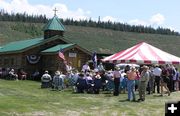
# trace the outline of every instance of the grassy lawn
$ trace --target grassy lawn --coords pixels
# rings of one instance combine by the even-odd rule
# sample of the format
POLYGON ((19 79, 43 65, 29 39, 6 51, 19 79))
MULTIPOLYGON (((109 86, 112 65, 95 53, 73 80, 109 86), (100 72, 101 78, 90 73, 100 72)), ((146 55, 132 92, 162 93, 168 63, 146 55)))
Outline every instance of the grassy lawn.
MULTIPOLYGON (((164 116, 165 110, 164 111, 165 106, 165 102, 170 101, 175 101, 180 100, 180 92, 175 92, 170 95, 172 96, 163 95, 165 96, 161 97, 157 94, 151 95, 146 95, 146 101, 138 103, 139 102, 131 102, 125 101, 127 98, 127 94, 121 94, 117 97, 112 96, 112 94, 102 93, 98 95, 90 94, 74 94, 71 89, 67 89, 63 91, 51 91, 51 89, 40 89, 40 83, 32 81, 14 81, 0 80, 0 116, 57 116, 66 116, 64 115, 71 116, 111 116, 164 116)), ((138 94, 137 97, 138 99, 138 94)))

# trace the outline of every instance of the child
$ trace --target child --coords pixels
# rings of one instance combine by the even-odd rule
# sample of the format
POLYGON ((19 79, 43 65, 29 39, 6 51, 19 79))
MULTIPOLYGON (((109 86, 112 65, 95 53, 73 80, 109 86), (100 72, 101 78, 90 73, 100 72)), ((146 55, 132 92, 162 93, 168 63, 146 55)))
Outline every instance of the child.
POLYGON ((121 75, 120 82, 120 94, 122 90, 123 92, 124 94, 125 92, 127 87, 125 86, 127 86, 127 82, 126 73, 122 73, 121 75))

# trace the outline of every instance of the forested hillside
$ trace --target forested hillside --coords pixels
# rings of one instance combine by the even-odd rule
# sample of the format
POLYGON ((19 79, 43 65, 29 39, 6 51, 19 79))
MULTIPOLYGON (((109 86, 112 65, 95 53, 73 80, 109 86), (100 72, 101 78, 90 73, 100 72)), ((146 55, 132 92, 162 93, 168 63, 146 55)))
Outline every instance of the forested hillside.
MULTIPOLYGON (((130 47, 140 42, 144 41, 157 47, 172 54, 180 56, 180 51, 179 53, 180 45, 180 36, 171 35, 151 34, 140 33, 128 32, 115 31, 110 29, 105 29, 89 27, 75 26, 73 26, 65 25, 65 29, 66 27, 64 38, 85 48, 91 51, 96 51, 99 53, 104 53, 111 54, 130 47)), ((36 37, 43 36, 43 32, 42 27, 43 29, 44 24, 39 23, 35 23, 11 22, 0 21, 0 46, 1 46, 6 43, 8 43, 12 41, 14 41, 33 38, 36 37), (22 28, 17 28, 20 27, 22 28)))
MULTIPOLYGON (((90 19, 82 20, 79 21, 71 19, 61 19, 61 22, 66 25, 82 26, 87 27, 93 27, 97 28, 110 29, 118 31, 128 32, 145 33, 157 34, 174 35, 180 35, 179 32, 174 31, 167 28, 159 27, 156 29, 150 26, 136 25, 130 25, 126 23, 116 22, 109 21, 107 22, 101 21, 101 19, 99 15, 98 21, 94 21, 90 19)), ((4 11, 5 10, 0 10, 0 21, 6 21, 21 22, 38 23, 45 23, 49 20, 46 17, 46 15, 29 15, 25 13, 21 14, 22 13, 13 13, 13 12, 10 14, 4 11)))
POLYGON ((0 46, 4 44, 9 42, 14 41, 30 38, 36 37, 38 36, 42 36, 42 28, 43 24, 33 23, 28 23, 16 22, 0 21, 0 46))
MULTIPOLYGON (((175 55, 180 56, 180 51, 179 53, 180 47, 180 36, 176 35, 158 34, 154 33, 154 34, 149 33, 135 32, 117 31, 119 30, 104 28, 97 28, 96 26, 92 27, 86 26, 81 26, 77 24, 81 22, 79 22, 75 24, 70 21, 73 24, 69 25, 64 22, 66 28, 64 38, 83 47, 91 51, 95 51, 99 53, 110 54, 126 49, 138 43, 143 41, 155 46, 165 51, 175 55)), ((43 36, 43 26, 46 24, 37 22, 35 19, 32 21, 26 21, 28 20, 20 21, 0 21, 0 46, 13 41, 28 39, 43 36)), ((39 17, 35 17, 33 18, 37 18, 39 17)), ((89 24, 91 23, 86 23, 89 24)))

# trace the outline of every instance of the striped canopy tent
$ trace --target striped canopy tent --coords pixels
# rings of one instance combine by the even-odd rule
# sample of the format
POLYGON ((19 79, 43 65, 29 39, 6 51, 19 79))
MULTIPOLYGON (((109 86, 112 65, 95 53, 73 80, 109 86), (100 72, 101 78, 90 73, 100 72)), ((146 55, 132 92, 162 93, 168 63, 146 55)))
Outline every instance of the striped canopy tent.
POLYGON ((103 59, 102 60, 103 62, 116 63, 128 63, 145 64, 180 64, 180 58, 168 53, 161 50, 151 45, 144 42, 142 42, 132 47, 127 49, 114 54, 110 56, 106 57, 103 59))

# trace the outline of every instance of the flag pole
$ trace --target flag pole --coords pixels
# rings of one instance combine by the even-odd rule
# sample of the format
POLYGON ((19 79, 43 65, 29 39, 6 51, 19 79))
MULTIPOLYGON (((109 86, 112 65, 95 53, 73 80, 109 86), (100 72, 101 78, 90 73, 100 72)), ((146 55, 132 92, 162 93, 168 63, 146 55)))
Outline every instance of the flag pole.
POLYGON ((97 67, 97 56, 96 52, 94 52, 92 58, 94 69, 98 68, 97 67))

